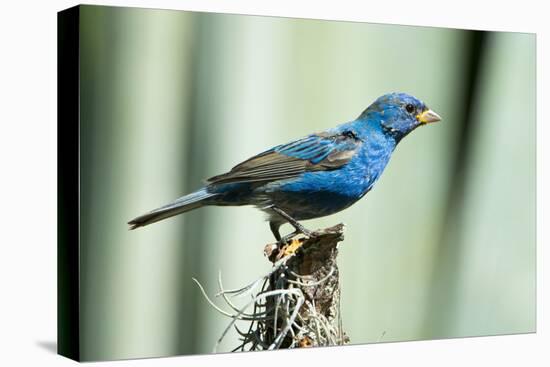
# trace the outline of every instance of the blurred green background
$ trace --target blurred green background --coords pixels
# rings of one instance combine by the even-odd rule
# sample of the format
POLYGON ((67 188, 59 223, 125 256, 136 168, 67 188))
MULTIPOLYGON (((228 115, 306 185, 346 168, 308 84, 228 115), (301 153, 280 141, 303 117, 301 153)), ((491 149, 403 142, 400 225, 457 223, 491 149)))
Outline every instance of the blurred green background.
MULTIPOLYGON (((225 287, 236 288, 262 275, 270 268, 261 251, 273 239, 262 213, 253 208, 204 208, 131 232, 125 222, 201 186, 201 179, 223 172, 243 160, 267 148, 353 119, 379 95, 396 90, 416 95, 442 116, 444 121, 416 131, 401 143, 375 189, 353 207, 333 216, 304 223, 314 229, 345 221, 348 227, 340 255, 343 325, 352 343, 363 343, 533 332, 535 326, 535 36, 531 34, 480 32, 434 28, 90 6, 80 7, 81 138, 81 351, 83 360, 116 359, 210 352, 228 321, 209 307, 191 278, 197 276, 210 295, 216 292, 218 271, 222 272, 225 287)), ((235 332, 218 349, 225 352, 237 344, 235 332)))

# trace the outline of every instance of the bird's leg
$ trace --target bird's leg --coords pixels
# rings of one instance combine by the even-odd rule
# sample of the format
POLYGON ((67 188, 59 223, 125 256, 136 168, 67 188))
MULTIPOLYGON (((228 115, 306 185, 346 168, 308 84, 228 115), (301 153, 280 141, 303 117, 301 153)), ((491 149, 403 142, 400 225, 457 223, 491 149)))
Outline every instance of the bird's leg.
MULTIPOLYGON (((276 213, 282 217, 290 224, 295 228, 294 232, 279 239, 278 241, 284 243, 289 239, 301 233, 306 236, 311 237, 312 232, 303 226, 297 221, 289 215, 279 208, 275 206, 272 206, 271 209, 276 213)), ((270 222, 270 226, 273 232, 272 222, 270 222)), ((278 227, 277 229, 277 235, 278 233, 278 227)), ((275 236, 275 231, 274 234, 275 236)))
POLYGON ((281 224, 276 223, 276 222, 271 221, 269 222, 270 228, 276 240, 279 242, 281 241, 281 236, 279 230, 281 224))
POLYGON ((279 243, 284 244, 294 237, 301 233, 300 231, 296 230, 295 231, 282 237, 278 241, 279 243))

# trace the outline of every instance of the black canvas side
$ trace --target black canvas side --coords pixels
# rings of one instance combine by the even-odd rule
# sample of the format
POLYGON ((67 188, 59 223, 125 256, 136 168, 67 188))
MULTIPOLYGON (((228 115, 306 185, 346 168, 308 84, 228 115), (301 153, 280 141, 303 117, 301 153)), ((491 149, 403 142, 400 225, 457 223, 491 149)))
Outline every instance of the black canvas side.
POLYGON ((57 227, 58 237, 57 272, 57 350, 59 354, 75 360, 80 360, 79 299, 79 16, 80 8, 77 6, 58 13, 58 62, 57 66, 58 78, 58 103, 57 107, 58 119, 58 159, 57 188, 58 192, 57 213, 58 222, 57 227))

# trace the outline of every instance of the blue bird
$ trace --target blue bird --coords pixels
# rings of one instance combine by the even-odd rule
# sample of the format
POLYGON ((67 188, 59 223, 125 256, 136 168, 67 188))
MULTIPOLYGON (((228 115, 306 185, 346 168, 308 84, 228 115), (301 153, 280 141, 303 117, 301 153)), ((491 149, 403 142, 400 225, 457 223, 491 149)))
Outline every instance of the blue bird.
POLYGON ((206 186, 175 201, 131 220, 128 224, 134 229, 207 205, 222 206, 254 205, 268 214, 270 228, 277 241, 284 242, 298 234, 311 235, 298 221, 316 218, 333 214, 349 207, 369 192, 384 170, 397 144, 409 133, 420 126, 440 120, 440 116, 415 97, 404 93, 390 93, 380 97, 354 120, 319 133, 312 134, 287 144, 279 145, 261 153, 233 167, 229 172, 209 178, 206 186), (279 231, 280 226, 287 222, 296 230, 282 238, 279 231))

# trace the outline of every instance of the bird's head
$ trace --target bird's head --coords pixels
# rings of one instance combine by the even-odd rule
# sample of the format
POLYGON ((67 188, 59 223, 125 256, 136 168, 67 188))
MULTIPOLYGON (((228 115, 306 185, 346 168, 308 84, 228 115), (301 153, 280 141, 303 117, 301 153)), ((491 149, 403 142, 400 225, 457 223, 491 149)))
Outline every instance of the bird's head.
POLYGON ((440 121, 440 116, 426 106, 423 102, 412 96, 405 93, 390 93, 380 97, 373 103, 361 114, 360 119, 366 119, 380 125, 384 132, 392 136, 398 141, 419 126, 434 122, 440 121))

